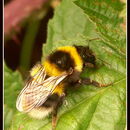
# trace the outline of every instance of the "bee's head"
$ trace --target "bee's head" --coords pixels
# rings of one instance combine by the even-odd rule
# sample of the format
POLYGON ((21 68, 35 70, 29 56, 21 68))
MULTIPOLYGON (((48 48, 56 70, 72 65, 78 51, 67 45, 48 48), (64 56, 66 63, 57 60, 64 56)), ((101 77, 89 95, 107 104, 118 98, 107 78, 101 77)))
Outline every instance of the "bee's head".
POLYGON ((89 67, 93 67, 91 68, 95 67, 96 63, 96 59, 93 53, 89 48, 88 46, 75 46, 82 59, 84 63, 84 66, 89 67))
POLYGON ((57 68, 62 71, 70 71, 70 69, 74 68, 74 62, 72 58, 70 57, 69 53, 67 53, 59 50, 57 51, 56 51, 49 56, 48 58, 51 63, 56 65, 57 68))

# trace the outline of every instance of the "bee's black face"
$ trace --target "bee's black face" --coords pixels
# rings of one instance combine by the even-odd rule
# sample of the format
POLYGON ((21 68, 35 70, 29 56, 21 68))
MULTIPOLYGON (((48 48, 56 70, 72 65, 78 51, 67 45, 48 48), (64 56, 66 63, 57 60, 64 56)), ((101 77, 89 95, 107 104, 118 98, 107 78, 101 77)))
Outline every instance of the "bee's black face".
POLYGON ((84 47, 82 46, 75 46, 77 50, 82 58, 84 62, 84 65, 89 65, 87 64, 95 66, 96 62, 96 59, 92 51, 90 50, 88 46, 84 47))
POLYGON ((96 62, 95 56, 91 53, 93 52, 91 52, 87 50, 86 50, 83 55, 83 59, 85 63, 85 64, 90 63, 94 65, 95 65, 95 60, 96 62))
POLYGON ((64 71, 65 70, 66 71, 70 69, 70 68, 74 68, 74 61, 73 60, 68 53, 61 51, 57 51, 55 52, 51 55, 49 57, 50 62, 56 64, 59 70, 60 69, 64 71))

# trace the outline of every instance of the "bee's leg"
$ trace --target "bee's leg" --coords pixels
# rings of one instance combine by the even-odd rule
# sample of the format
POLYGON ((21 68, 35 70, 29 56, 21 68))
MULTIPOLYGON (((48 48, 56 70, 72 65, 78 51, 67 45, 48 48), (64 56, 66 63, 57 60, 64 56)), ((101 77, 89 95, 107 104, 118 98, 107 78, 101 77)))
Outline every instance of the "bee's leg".
POLYGON ((55 130, 56 125, 57 121, 57 114, 59 107, 63 104, 63 100, 64 100, 65 95, 64 92, 57 102, 54 107, 52 114, 52 130, 55 130))
POLYGON ((85 68, 95 68, 94 64, 90 63, 85 63, 85 68))
POLYGON ((111 85, 111 83, 109 84, 102 84, 96 81, 92 80, 89 78, 86 78, 78 80, 78 84, 76 85, 92 85, 98 87, 106 87, 110 85, 111 85))
POLYGON ((58 108, 54 108, 54 109, 52 113, 52 130, 55 130, 56 125, 57 121, 57 114, 58 108))

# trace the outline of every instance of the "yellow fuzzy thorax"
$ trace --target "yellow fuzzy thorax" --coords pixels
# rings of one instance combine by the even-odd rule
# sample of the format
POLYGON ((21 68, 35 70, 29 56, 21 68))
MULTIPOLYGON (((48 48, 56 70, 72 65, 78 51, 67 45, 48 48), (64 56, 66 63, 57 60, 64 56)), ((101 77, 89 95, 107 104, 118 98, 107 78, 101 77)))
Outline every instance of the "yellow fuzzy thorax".
POLYGON ((51 61, 47 60, 43 63, 43 65, 45 68, 47 75, 52 76, 59 76, 59 75, 63 73, 59 70, 58 69, 55 64, 50 63, 50 62, 51 61))
MULTIPOLYGON (((62 46, 64 47, 60 47, 56 49, 58 50, 69 53, 71 57, 74 61, 75 65, 75 68, 73 68, 80 72, 82 71, 83 63, 83 62, 75 47, 71 46, 62 46)), ((63 73, 62 71, 61 73, 60 69, 59 71, 55 64, 50 63, 50 61, 49 60, 45 60, 43 64, 43 66, 44 66, 46 71, 48 75, 53 76, 57 76, 63 73)))
POLYGON ((82 71, 83 63, 83 62, 75 47, 71 46, 67 46, 63 47, 60 47, 56 50, 61 50, 61 51, 69 53, 72 59, 74 60, 75 64, 75 69, 81 72, 82 71))
POLYGON ((55 93, 59 95, 60 96, 63 94, 64 90, 64 84, 62 84, 64 83, 60 84, 54 89, 53 93, 55 93))

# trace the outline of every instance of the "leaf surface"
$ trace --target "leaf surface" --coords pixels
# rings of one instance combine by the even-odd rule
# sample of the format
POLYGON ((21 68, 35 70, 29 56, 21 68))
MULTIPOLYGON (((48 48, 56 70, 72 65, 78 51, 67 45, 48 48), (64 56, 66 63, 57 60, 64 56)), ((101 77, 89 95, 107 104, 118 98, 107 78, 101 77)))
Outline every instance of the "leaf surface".
POLYGON ((6 129, 10 126, 13 116, 16 111, 16 99, 21 88, 22 88, 23 84, 22 78, 19 72, 18 71, 14 72, 11 71, 13 70, 10 70, 4 63, 4 128, 6 129))

